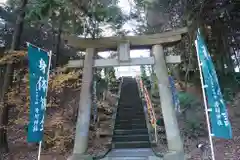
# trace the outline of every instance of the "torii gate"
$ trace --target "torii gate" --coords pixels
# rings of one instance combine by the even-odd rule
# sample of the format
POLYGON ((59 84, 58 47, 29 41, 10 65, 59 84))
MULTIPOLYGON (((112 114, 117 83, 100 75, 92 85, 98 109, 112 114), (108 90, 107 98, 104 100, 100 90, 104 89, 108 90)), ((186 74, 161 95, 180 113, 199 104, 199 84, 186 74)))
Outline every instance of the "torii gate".
POLYGON ((142 65, 154 65, 155 72, 157 76, 158 80, 159 92, 162 110, 165 126, 169 151, 173 151, 175 153, 183 153, 183 145, 178 127, 176 115, 173 104, 169 81, 168 78, 168 72, 166 63, 180 63, 181 59, 180 56, 165 56, 163 50, 163 46, 170 46, 181 40, 181 35, 187 32, 187 28, 183 28, 176 30, 158 34, 134 36, 116 37, 109 37, 94 39, 89 39, 79 38, 75 36, 63 36, 63 38, 69 45, 86 51, 85 60, 70 60, 68 64, 68 68, 78 68, 83 67, 83 74, 81 91, 80 96, 79 109, 76 127, 75 141, 72 159, 77 159, 83 155, 86 151, 88 146, 88 137, 90 121, 91 103, 91 95, 90 91, 93 74, 93 67, 125 66, 142 65), (145 58, 130 58, 130 49, 152 49, 152 56, 145 58), (118 59, 93 59, 95 54, 100 51, 107 51, 112 50, 118 51, 118 59))

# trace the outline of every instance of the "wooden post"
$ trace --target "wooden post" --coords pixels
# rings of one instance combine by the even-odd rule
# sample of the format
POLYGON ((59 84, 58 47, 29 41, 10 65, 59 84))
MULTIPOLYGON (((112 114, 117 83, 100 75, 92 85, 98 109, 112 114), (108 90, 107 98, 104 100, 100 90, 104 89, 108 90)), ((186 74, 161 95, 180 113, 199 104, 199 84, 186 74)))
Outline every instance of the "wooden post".
MULTIPOLYGON (((180 136, 180 132, 178 126, 176 115, 173 103, 172 98, 168 76, 168 73, 164 55, 163 48, 161 45, 156 45, 152 47, 153 54, 155 57, 155 69, 158 80, 159 93, 161 104, 162 112, 164 120, 168 145, 169 152, 170 151, 179 152, 183 153, 183 144, 180 136)), ((181 157, 179 160, 182 159, 181 157)))
POLYGON ((77 155, 81 155, 85 153, 87 149, 88 145, 88 137, 90 121, 91 107, 91 89, 93 74, 93 67, 92 69, 93 63, 93 57, 95 53, 95 49, 91 48, 87 48, 84 63, 83 74, 81 91, 80 96, 80 100, 79 105, 77 122, 76 127, 76 132, 74 145, 73 156, 74 157, 77 155))

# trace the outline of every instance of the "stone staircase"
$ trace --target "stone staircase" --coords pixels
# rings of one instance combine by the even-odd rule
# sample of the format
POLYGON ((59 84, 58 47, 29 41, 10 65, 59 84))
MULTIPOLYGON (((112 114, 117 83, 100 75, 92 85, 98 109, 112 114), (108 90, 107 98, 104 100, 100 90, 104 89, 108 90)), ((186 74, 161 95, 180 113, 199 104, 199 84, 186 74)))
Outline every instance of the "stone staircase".
POLYGON ((123 159, 130 160, 146 160, 150 159, 153 160, 162 159, 155 156, 151 148, 151 144, 149 138, 148 129, 146 124, 145 115, 143 107, 141 98, 140 98, 138 90, 138 86, 136 80, 131 78, 124 78, 123 81, 121 91, 115 123, 114 132, 112 142, 112 149, 110 153, 103 160, 125 160, 123 159))

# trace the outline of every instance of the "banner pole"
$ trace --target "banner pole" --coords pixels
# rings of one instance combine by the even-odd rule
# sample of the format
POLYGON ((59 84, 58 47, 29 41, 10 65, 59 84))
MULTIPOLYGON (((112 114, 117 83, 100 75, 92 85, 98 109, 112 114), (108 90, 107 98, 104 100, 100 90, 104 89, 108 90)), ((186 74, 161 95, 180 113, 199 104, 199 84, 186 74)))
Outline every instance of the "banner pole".
MULTIPOLYGON (((49 60, 49 67, 47 75, 48 73, 47 77, 48 75, 48 79, 49 81, 49 77, 51 66, 52 55, 52 51, 51 50, 48 52, 49 60)), ((47 93, 46 91, 46 95, 47 97, 47 93)), ((48 84, 48 83, 47 82, 47 84, 48 84)))
MULTIPOLYGON (((51 65, 52 51, 48 51, 50 52, 47 52, 49 57, 49 62, 48 71, 47 75, 49 80, 50 69, 51 65)), ((36 160, 40 160, 41 156, 42 140, 41 142, 40 140, 39 144, 38 155, 38 159, 36 160)), ((47 90, 46 92, 46 97, 47 95, 47 90)), ((48 81, 47 84, 48 86, 48 81)))
POLYGON ((41 154, 42 142, 41 140, 39 143, 38 156, 37 160, 40 160, 41 154))
POLYGON ((200 75, 201 85, 204 103, 206 118, 207 125, 209 134, 209 139, 211 151, 212 156, 212 160, 215 160, 215 156, 213 144, 212 137, 212 136, 211 130, 209 117, 208 110, 209 112, 206 99, 205 88, 206 88, 203 81, 202 68, 201 69, 202 64, 200 62, 199 53, 197 48, 198 44, 197 46, 197 42, 195 39, 195 43, 197 54, 198 63, 200 75))

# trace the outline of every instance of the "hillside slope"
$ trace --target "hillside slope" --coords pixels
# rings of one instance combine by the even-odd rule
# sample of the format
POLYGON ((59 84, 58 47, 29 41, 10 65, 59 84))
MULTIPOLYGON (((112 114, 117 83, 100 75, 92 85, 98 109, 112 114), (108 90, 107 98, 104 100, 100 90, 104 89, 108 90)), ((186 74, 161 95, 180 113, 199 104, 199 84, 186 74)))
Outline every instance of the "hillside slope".
MULTIPOLYGON (((45 123, 44 140, 43 144, 42 159, 48 160, 56 158, 59 159, 66 159, 72 151, 75 133, 75 128, 79 98, 81 86, 81 70, 75 70, 69 71, 65 68, 59 68, 50 74, 47 111, 46 112, 47 117, 45 123)), ((37 155, 37 144, 27 144, 26 137, 27 133, 26 128, 28 123, 29 101, 29 85, 27 68, 25 68, 26 71, 22 79, 15 81, 11 90, 8 94, 8 102, 11 106, 9 115, 8 138, 10 153, 3 157, 4 160, 20 160, 18 159, 30 160, 35 159, 37 155)), ((89 153, 95 155, 99 155, 105 152, 112 138, 107 137, 96 139, 96 131, 97 127, 91 122, 89 137, 89 153)), ((105 101, 99 101, 97 102, 99 113, 99 117, 107 117, 102 120, 110 124, 111 120, 112 108, 117 100, 109 94, 105 101)), ((107 126, 104 130, 111 130, 111 126, 107 126)))

